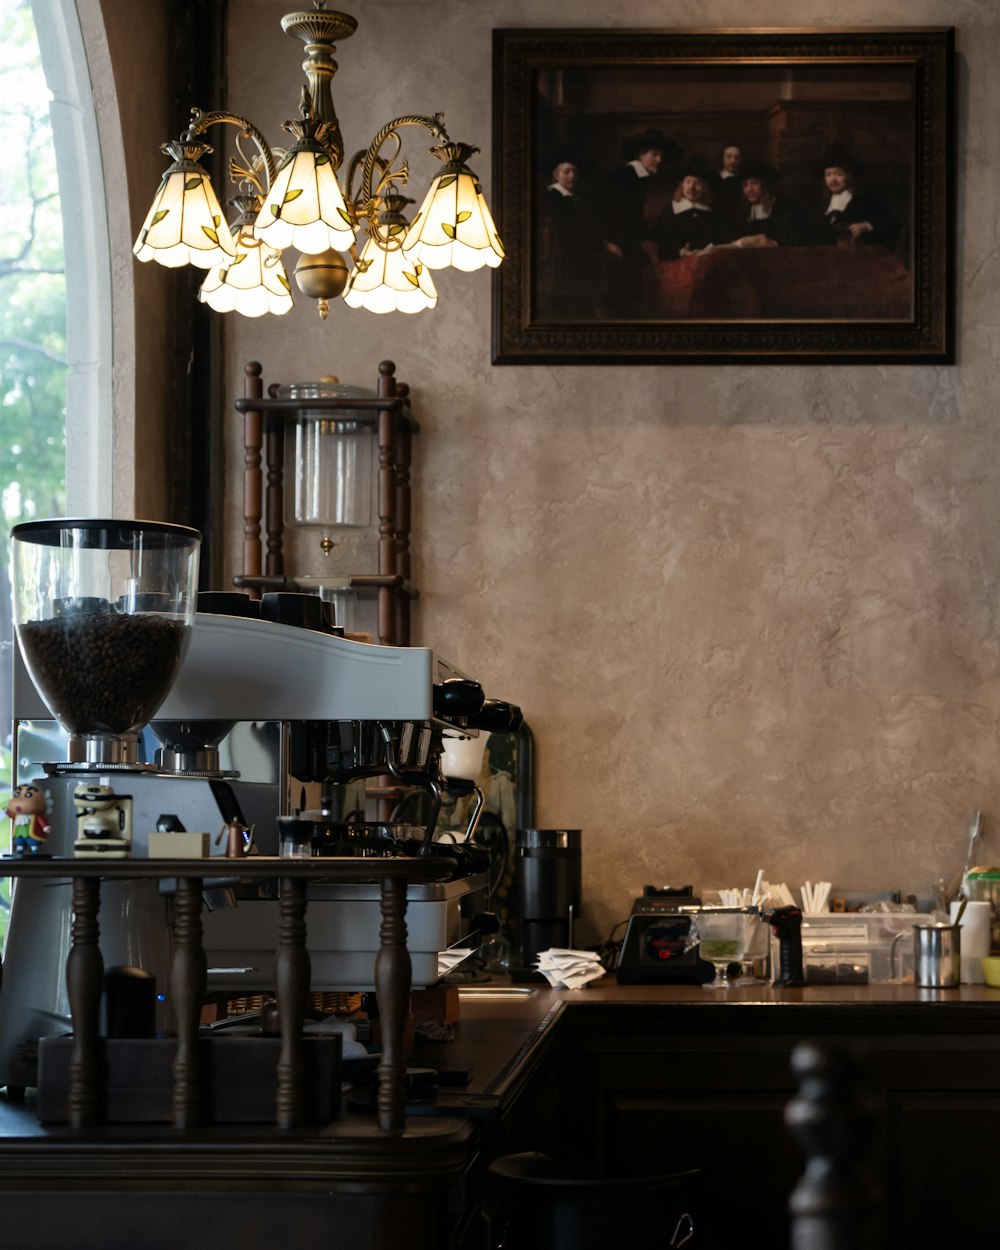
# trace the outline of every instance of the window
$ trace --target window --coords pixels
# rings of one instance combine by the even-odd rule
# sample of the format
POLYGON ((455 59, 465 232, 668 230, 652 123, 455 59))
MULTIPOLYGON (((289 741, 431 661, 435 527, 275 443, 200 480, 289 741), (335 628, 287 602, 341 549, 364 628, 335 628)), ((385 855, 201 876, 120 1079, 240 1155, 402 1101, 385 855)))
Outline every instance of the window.
MULTIPOLYGON (((10 784, 11 663, 12 631, 7 553, 11 525, 34 516, 88 514, 111 510, 110 269, 103 185, 92 97, 76 7, 56 0, 0 0, 0 120, 5 138, 5 176, 0 182, 0 343, 0 502, 0 541, 5 554, 0 563, 0 739, 4 786, 10 784)), ((0 832, 0 849, 6 849, 8 832, 0 832)))

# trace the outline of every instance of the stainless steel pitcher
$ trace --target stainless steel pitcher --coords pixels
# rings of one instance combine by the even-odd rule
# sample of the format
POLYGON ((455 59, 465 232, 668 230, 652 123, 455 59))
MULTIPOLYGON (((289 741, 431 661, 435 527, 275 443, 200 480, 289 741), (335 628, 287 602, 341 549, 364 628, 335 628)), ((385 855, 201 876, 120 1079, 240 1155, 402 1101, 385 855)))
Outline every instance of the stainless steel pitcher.
POLYGON ((960 924, 937 924, 927 926, 915 925, 913 930, 915 983, 917 987, 940 988, 958 987, 960 983, 960 924))
MULTIPOLYGON (((960 985, 960 924, 939 924, 931 925, 913 925, 914 959, 914 978, 916 986, 927 988, 954 988, 960 985)), ((894 981, 897 977, 896 956, 896 946, 907 936, 904 930, 894 937, 890 950, 890 974, 894 981)))

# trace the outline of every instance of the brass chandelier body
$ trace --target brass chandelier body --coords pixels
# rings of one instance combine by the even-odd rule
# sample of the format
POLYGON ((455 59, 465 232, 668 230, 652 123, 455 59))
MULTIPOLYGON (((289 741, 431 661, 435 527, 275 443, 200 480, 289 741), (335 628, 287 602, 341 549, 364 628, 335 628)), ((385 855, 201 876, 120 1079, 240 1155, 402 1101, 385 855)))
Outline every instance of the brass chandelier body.
POLYGON ((343 294, 346 304, 376 312, 413 312, 436 306, 437 296, 429 270, 452 267, 468 271, 501 263, 504 253, 478 179, 466 162, 479 148, 450 140, 441 115, 404 114, 391 120, 345 165, 345 146, 331 91, 337 43, 355 32, 358 22, 346 13, 325 10, 325 0, 317 0, 314 10, 290 13, 281 20, 282 30, 304 43, 306 86, 301 90, 300 117, 283 125, 295 140, 290 150, 272 149, 258 127, 235 112, 192 109, 191 125, 179 139, 160 149, 172 158, 133 249, 139 261, 155 260, 170 267, 187 263, 209 270, 198 297, 218 311, 237 311, 249 316, 287 312, 292 304, 291 288, 280 257, 287 247, 301 252, 294 274, 301 290, 316 301, 324 318, 330 300, 343 294), (413 219, 408 221, 403 210, 414 202, 399 191, 410 179, 399 130, 410 125, 426 129, 438 142, 429 151, 444 163, 413 219), (212 150, 200 137, 216 123, 237 127, 236 156, 229 159, 229 175, 241 192, 231 202, 238 212, 230 231, 200 157, 212 150), (336 177, 344 169, 343 191, 336 177))

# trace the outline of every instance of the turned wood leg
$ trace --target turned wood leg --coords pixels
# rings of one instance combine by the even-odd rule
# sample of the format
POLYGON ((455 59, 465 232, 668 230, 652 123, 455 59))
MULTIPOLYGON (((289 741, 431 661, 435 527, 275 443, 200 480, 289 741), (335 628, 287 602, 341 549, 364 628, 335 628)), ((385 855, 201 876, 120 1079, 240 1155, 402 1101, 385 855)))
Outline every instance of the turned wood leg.
POLYGON ((178 878, 174 905, 174 929, 175 949, 172 963, 170 982, 177 1033, 177 1049, 173 1066, 173 1117, 175 1128, 187 1129, 197 1124, 200 1117, 200 1078, 198 1058, 198 1032, 207 979, 206 958, 202 943, 202 884, 199 878, 178 878))
POLYGON ((381 905, 380 948, 375 961, 375 981, 382 1035, 382 1053, 379 1069, 379 1084, 377 1106, 378 1126, 381 1131, 401 1131, 405 1121, 405 1074, 404 1037, 411 984, 411 959, 407 948, 405 915, 407 903, 406 882, 386 879, 381 882, 381 905))
POLYGON ((278 1066, 277 1125, 282 1130, 292 1129, 300 1125, 304 1118, 304 1086, 302 1040, 302 1030, 311 972, 309 955, 306 946, 306 884, 302 879, 281 878, 279 903, 280 923, 279 945, 275 963, 275 982, 281 1043, 278 1066))
POLYGON ((73 1035, 69 1071, 68 1114, 71 1127, 78 1131, 96 1122, 99 1117, 98 1063, 98 1023, 104 968, 99 943, 100 880, 96 878, 75 878, 72 883, 72 902, 71 945, 66 968, 67 989, 73 1026, 73 1035))

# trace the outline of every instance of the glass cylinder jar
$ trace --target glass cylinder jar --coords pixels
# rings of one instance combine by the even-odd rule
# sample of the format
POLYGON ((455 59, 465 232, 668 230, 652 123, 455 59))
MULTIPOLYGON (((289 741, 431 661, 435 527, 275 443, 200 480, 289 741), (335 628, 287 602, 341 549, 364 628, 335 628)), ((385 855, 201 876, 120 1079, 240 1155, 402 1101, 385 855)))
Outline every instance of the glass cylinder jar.
MULTIPOLYGON (((304 408, 286 421, 285 463, 286 469, 285 524, 317 527, 326 534, 340 527, 361 528, 370 525, 373 482, 373 448, 376 419, 374 411, 347 408, 334 410, 304 408)), ((335 378, 326 377, 314 382, 295 383, 278 389, 278 398, 294 400, 372 398, 376 393, 369 389, 341 383, 335 378)))

